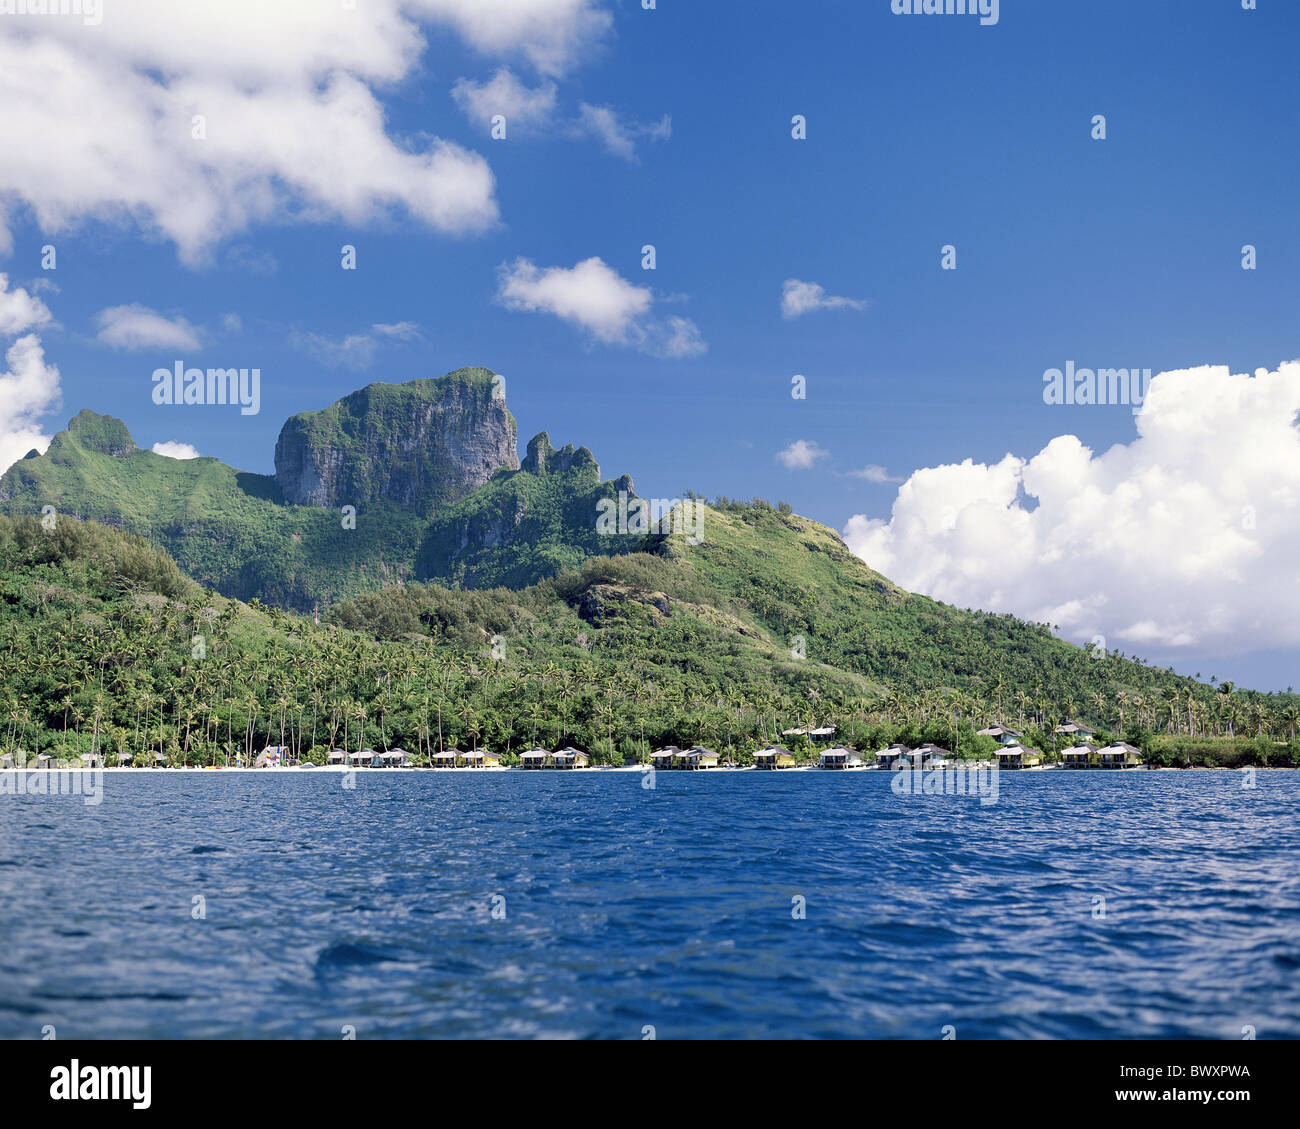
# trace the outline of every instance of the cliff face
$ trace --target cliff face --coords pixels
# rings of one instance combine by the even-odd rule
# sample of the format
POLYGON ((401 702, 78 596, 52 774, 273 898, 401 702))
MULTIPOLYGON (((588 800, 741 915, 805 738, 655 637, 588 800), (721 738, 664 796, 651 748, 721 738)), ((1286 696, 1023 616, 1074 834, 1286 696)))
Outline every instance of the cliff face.
POLYGON ((439 379, 419 380, 399 385, 373 384, 320 411, 294 415, 283 427, 275 449, 276 481, 288 503, 331 508, 387 500, 427 516, 437 509, 456 502, 490 480, 499 469, 518 470, 517 428, 495 375, 485 368, 461 369, 439 379))

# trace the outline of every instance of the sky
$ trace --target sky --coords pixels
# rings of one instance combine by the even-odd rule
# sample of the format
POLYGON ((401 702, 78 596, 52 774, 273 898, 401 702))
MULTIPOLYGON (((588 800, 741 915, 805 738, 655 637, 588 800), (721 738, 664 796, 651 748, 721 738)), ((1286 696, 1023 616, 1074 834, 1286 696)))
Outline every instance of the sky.
POLYGON ((836 528, 867 562, 910 590, 1055 625, 1063 637, 1266 690, 1300 684, 1300 364, 1297 43, 1300 9, 1292 0, 1004 0, 988 15, 894 14, 903 0, 692 0, 291 0, 178 6, 166 0, 83 1, 66 14, 21 14, 0 0, 0 464, 41 448, 82 407, 121 416, 140 445, 269 474, 282 422, 374 381, 400 382, 478 363, 503 374, 523 445, 535 432, 592 448, 607 478, 628 472, 643 496, 767 497, 836 528), (153 371, 176 364, 260 369, 260 409, 153 403, 153 371), (1149 368, 1139 404, 1051 402, 1044 373, 1149 368))

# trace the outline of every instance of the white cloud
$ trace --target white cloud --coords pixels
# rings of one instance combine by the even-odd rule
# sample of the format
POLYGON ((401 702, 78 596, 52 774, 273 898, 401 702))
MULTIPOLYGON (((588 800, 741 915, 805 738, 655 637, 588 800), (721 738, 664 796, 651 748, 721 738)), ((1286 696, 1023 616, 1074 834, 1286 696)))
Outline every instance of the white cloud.
POLYGON ((650 125, 642 125, 625 121, 613 108, 582 103, 580 107, 580 115, 573 131, 579 135, 589 135, 598 139, 609 152, 632 163, 637 163, 638 159, 636 147, 637 140, 644 137, 653 140, 667 140, 671 138, 671 118, 666 115, 657 123, 650 125))
POLYGON ((1151 383, 1133 441, 1096 454, 1071 435, 1060 436, 1028 460, 1010 454, 994 465, 966 462, 917 470, 899 490, 889 522, 856 515, 846 524, 845 539, 856 554, 903 586, 956 605, 1013 612, 1032 621, 1059 624, 1065 636, 1083 642, 1102 635, 1110 649, 1193 647, 1225 653, 1297 645, 1300 636, 1300 480, 1300 361, 1250 377, 1212 366, 1159 374, 1151 383))
POLYGON ((180 460, 191 460, 199 458, 200 454, 195 447, 187 443, 170 441, 155 442, 152 447, 153 452, 165 457, 180 460))
MULTIPOLYGON (((415 145, 390 136, 376 92, 413 74, 424 49, 423 27, 451 28, 481 53, 524 57, 548 76, 562 73, 609 30, 610 17, 595 0, 370 0, 353 8, 311 0, 227 0, 219 4, 176 4, 174 0, 114 0, 98 27, 73 18, 10 16, 0 22, 0 152, 0 193, 27 205, 45 234, 59 234, 88 219, 129 222, 175 243, 186 262, 204 262, 216 243, 257 223, 293 220, 363 225, 394 211, 407 213, 437 230, 456 234, 486 230, 498 219, 492 174, 484 157, 434 136, 415 145), (205 119, 205 140, 194 137, 194 116, 205 119)), ((0 249, 12 242, 5 214, 0 214, 0 249)))
POLYGON ((97 317, 98 331, 97 340, 113 348, 134 351, 154 349, 182 350, 197 350, 202 346, 199 332, 184 318, 169 318, 147 307, 137 304, 106 308, 97 317))
POLYGON ((420 339, 419 327, 410 321, 390 324, 375 324, 363 332, 351 334, 339 339, 312 332, 294 332, 289 339, 294 347, 309 354, 328 366, 363 371, 372 367, 380 348, 388 342, 408 342, 420 339))
POLYGON ((708 349, 697 326, 689 319, 676 316, 657 321, 652 315, 655 298, 650 288, 632 285, 597 256, 569 268, 555 267, 542 269, 523 257, 499 269, 498 300, 511 310, 548 313, 579 327, 600 343, 636 348, 649 354, 677 359, 700 355, 708 349))
POLYGON ((10 290, 8 276, 0 272, 0 336, 11 336, 46 326, 53 320, 46 304, 34 295, 36 287, 30 292, 22 288, 10 290))
POLYGON ((791 279, 784 281, 781 307, 783 316, 788 319, 793 319, 814 311, 828 309, 846 309, 863 310, 867 307, 867 301, 828 295, 823 286, 815 283, 791 279))
POLYGON ((822 448, 814 441, 799 439, 790 444, 787 448, 777 453, 777 458, 787 469, 796 470, 802 470, 811 469, 818 460, 829 457, 829 451, 822 448))
POLYGON ((7 350, 5 367, 0 372, 0 474, 33 449, 43 452, 48 446, 51 438, 40 425, 39 419, 60 407, 60 375, 56 366, 46 363, 40 340, 32 333, 18 338, 7 350))
POLYGON ((850 472, 851 475, 875 484, 881 484, 900 483, 902 479, 889 474, 886 468, 874 464, 870 464, 860 470, 850 472))
POLYGON ((452 95, 457 104, 470 120, 485 127, 489 126, 494 116, 503 114, 507 120, 507 136, 516 129, 541 126, 549 123, 556 109, 557 87, 553 81, 544 82, 536 88, 528 88, 507 68, 501 68, 487 83, 476 83, 463 77, 453 86, 452 95))

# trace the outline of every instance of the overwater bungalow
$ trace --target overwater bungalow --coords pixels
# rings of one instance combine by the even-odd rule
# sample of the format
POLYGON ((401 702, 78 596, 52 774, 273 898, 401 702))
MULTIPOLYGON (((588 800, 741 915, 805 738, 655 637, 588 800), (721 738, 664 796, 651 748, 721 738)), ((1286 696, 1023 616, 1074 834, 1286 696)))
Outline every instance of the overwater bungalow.
POLYGON ((1085 742, 1061 751, 1062 768, 1090 768, 1096 766, 1098 749, 1091 744, 1085 742))
POLYGON ((1084 738, 1090 738, 1096 736, 1096 731, 1076 721, 1070 720, 1059 725, 1053 730, 1054 734, 1084 738))
POLYGON ((550 767, 557 769, 579 769, 589 767, 589 755, 571 747, 566 748, 552 754, 550 767))
POLYGON ((687 770, 695 770, 717 768, 719 760, 718 754, 714 751, 701 746, 695 746, 690 750, 681 754, 675 767, 687 770))
POLYGON ((855 751, 843 746, 838 746, 823 751, 820 755, 820 767, 824 769, 842 770, 852 768, 859 768, 864 766, 864 761, 855 751))
POLYGON ((524 752, 520 755, 521 767, 525 769, 540 769, 546 767, 551 755, 546 749, 534 748, 524 752))
POLYGON ((874 755, 878 768, 890 769, 899 761, 910 757, 912 749, 901 743, 894 743, 874 755))
POLYGON ((1098 751, 1097 755, 1099 767, 1105 769, 1127 769, 1140 768, 1144 765, 1141 750, 1125 742, 1120 741, 1105 747, 1098 751))
POLYGON ((772 746, 759 751, 754 754, 755 768, 765 770, 794 768, 797 762, 795 756, 789 749, 777 746, 772 746))
POLYGON ((1000 745, 1018 744, 1023 736, 1021 733, 1003 725, 998 724, 978 730, 978 735, 994 737, 1000 745))
POLYGON ((996 754, 1000 768, 1009 770, 1036 767, 1041 764, 1041 754, 1036 750, 1015 744, 1002 747, 997 750, 996 754))

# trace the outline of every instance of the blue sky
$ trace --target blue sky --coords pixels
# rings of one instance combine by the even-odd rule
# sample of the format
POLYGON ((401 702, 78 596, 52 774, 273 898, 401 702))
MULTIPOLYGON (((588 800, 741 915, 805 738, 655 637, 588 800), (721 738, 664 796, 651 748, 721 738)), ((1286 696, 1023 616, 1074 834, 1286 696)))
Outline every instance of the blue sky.
MULTIPOLYGON (((1300 683, 1294 630, 1255 604, 1261 584, 1289 604, 1288 530, 1250 529, 1264 541, 1187 579, 1164 563, 1184 550, 1168 529, 1205 541, 1252 501, 1287 526, 1292 475, 1253 468, 1205 517, 1194 496, 1112 574, 1085 555, 1072 582, 1049 542, 1142 541, 1128 509, 1112 529, 1102 506, 1088 531, 1066 501, 1022 578, 1003 585, 996 557, 1016 551, 1017 516, 977 549, 992 562, 959 583, 972 541, 938 536, 933 570, 915 563, 931 547, 890 519, 903 480, 926 468, 1034 457, 1058 436, 1074 435, 1097 455, 1138 435, 1129 407, 1044 405, 1042 372, 1067 364, 1169 371, 1221 364, 1237 375, 1300 358, 1300 221, 1292 198, 1300 157, 1294 52, 1300 7, 1274 0, 1244 12, 1238 0, 1002 2, 996 27, 962 16, 893 16, 888 0, 841 3, 641 3, 553 0, 556 18, 581 19, 558 61, 508 22, 514 8, 544 13, 550 0, 500 0, 502 34, 475 30, 454 0, 427 5, 440 19, 395 0, 425 44, 391 82, 365 79, 396 148, 422 152, 436 136, 482 156, 491 168, 499 223, 443 231, 403 205, 364 200, 345 216, 336 196, 286 191, 279 205, 246 224, 228 216, 212 226, 198 255, 184 254, 147 185, 128 209, 108 191, 62 189, 61 216, 40 215, 37 173, 0 182, 28 204, 8 208, 13 250, 0 260, 13 288, 54 281, 40 296, 58 322, 41 333, 46 359, 59 370, 63 406, 39 421, 47 436, 83 406, 122 416, 141 445, 177 440, 246 469, 268 473, 282 420, 375 380, 401 381, 478 363, 504 373, 523 442, 537 431, 592 448, 607 476, 630 472, 643 495, 765 496, 842 530, 859 514, 859 545, 876 546, 896 580, 963 605, 998 606, 1028 616, 1083 600, 1066 637, 1107 636, 1124 651, 1268 688, 1300 683), (630 288, 651 288, 648 310, 602 336, 575 318, 514 308, 501 298, 503 265, 569 269, 596 256, 630 288), (262 412, 154 406, 150 373, 175 361, 262 369, 262 412), (497 141, 452 92, 458 79, 483 85, 504 67, 526 91, 553 91, 553 102, 497 141), (101 310, 136 305, 192 328, 200 348, 114 347, 97 338, 101 310), (782 285, 796 278, 862 304, 782 316, 782 285), (656 326, 687 318, 708 350, 665 357, 656 326), (1207 590, 1222 594, 1226 627, 1188 633, 1207 590), (622 143, 581 124, 585 106, 607 109, 623 126, 622 143), (778 457, 799 441, 817 454, 801 469, 778 457), (1145 622, 1142 601, 1185 590, 1145 622), (338 268, 343 243, 358 247, 358 271, 338 268), (58 247, 58 270, 39 270, 45 243, 58 247), (1258 247, 1258 270, 1242 271, 1242 245, 1258 247), (939 269, 944 244, 957 247, 957 270, 939 269), (642 245, 657 247, 657 270, 641 270, 642 245), (1107 140, 1091 138, 1093 114, 1107 115, 1107 140), (807 140, 790 137, 794 114, 807 116, 807 140), (793 375, 807 377, 807 399, 791 399, 793 375), (353 336, 350 364, 328 345, 353 336)), ((1128 461, 1168 473, 1173 497, 1180 470, 1153 447, 1128 461)), ((343 181, 371 155, 341 143, 332 152, 343 181)), ((30 26, 8 34, 7 51, 33 51, 30 26)), ((61 26, 56 40, 99 43, 61 26)))

